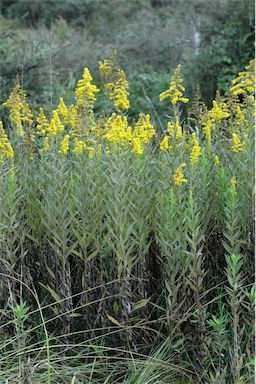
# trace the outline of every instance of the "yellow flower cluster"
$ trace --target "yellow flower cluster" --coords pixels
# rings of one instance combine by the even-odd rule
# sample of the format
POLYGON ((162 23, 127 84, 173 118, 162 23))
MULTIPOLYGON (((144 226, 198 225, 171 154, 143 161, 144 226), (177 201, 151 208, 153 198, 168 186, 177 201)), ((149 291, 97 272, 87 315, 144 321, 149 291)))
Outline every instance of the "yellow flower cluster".
POLYGON ((249 64, 249 65, 245 67, 245 71, 239 73, 237 78, 235 78, 232 82, 232 86, 230 90, 235 96, 240 95, 253 94, 255 90, 255 60, 252 60, 249 64))
POLYGON ((212 119, 208 119, 204 124, 203 122, 203 131, 205 134, 207 145, 211 145, 211 133, 214 126, 214 123, 212 119))
POLYGON ((69 135, 65 135, 65 136, 61 144, 61 151, 59 151, 65 155, 67 154, 69 147, 69 140, 70 136, 69 135))
POLYGON ((161 151, 165 151, 169 148, 168 137, 169 136, 165 136, 162 141, 160 145, 160 149, 161 151))
POLYGON ((181 67, 180 63, 175 70, 174 74, 171 79, 170 86, 167 90, 160 94, 159 98, 161 103, 162 102, 167 99, 170 99, 172 104, 175 105, 179 102, 188 103, 189 99, 183 97, 183 93, 185 89, 182 85, 183 80, 180 75, 181 67))
POLYGON ((141 154, 143 152, 142 145, 148 143, 155 133, 155 131, 150 121, 150 116, 148 115, 144 118, 143 114, 140 114, 137 122, 134 127, 128 126, 128 121, 126 116, 117 115, 116 113, 113 113, 107 121, 105 125, 105 133, 102 135, 102 139, 106 139, 108 142, 121 145, 129 146, 133 146, 132 152, 137 154, 141 154))
POLYGON ((28 104, 26 101, 26 96, 25 92, 21 88, 20 83, 18 78, 17 78, 12 91, 7 101, 2 104, 10 109, 10 120, 12 124, 17 130, 17 136, 24 136, 23 123, 33 123, 33 116, 30 109, 28 104))
POLYGON ((209 117, 213 119, 213 121, 222 121, 223 119, 227 119, 230 115, 228 112, 227 108, 225 104, 226 103, 222 103, 222 105, 219 105, 215 99, 213 102, 213 107, 209 112, 209 117))
POLYGON ((89 68, 84 68, 84 72, 81 80, 78 81, 77 87, 75 91, 77 103, 76 103, 78 107, 84 107, 88 109, 89 109, 93 108, 95 100, 96 100, 95 93, 99 92, 99 90, 95 85, 91 84, 92 78, 92 77, 88 69, 89 68))
POLYGON ((14 155, 13 149, 5 132, 3 126, 2 121, 0 121, 0 163, 3 163, 5 159, 12 159, 14 155))
POLYGON ((186 183, 188 181, 187 178, 186 180, 182 171, 183 169, 186 165, 186 163, 182 163, 176 170, 174 176, 174 184, 178 186, 182 184, 182 183, 186 183))
POLYGON ((233 141, 232 152, 238 153, 236 152, 241 152, 243 151, 243 147, 247 144, 243 141, 241 141, 238 135, 239 134, 234 133, 233 136, 233 141))
POLYGON ((53 116, 50 123, 49 127, 46 129, 47 135, 51 136, 55 136, 63 131, 64 131, 64 126, 61 121, 59 117, 57 109, 53 111, 53 116))
POLYGON ((193 145, 193 147, 190 156, 190 163, 193 164, 197 163, 200 155, 201 155, 201 148, 198 141, 196 137, 196 134, 193 132, 191 135, 191 141, 193 145))
POLYGON ((110 100, 113 100, 116 111, 120 113, 124 111, 129 109, 130 103, 128 99, 129 93, 128 91, 129 87, 124 71, 120 69, 120 68, 117 62, 116 56, 116 52, 114 52, 113 56, 109 59, 104 60, 105 63, 99 62, 99 68, 102 75, 106 83, 105 88, 109 95, 110 100))
MULTIPOLYGON (((126 149, 137 155, 141 155, 147 144, 151 142, 156 132, 150 121, 150 115, 139 114, 137 122, 132 124, 128 122, 128 117, 123 113, 129 108, 128 91, 128 84, 124 72, 120 69, 114 53, 112 58, 99 63, 101 73, 105 81, 105 85, 109 98, 114 101, 115 112, 108 116, 103 112, 98 118, 94 117, 93 108, 98 88, 92 84, 93 79, 88 69, 84 69, 82 79, 78 81, 75 91, 76 99, 76 104, 67 107, 62 97, 59 100, 57 109, 52 111, 51 117, 46 117, 43 108, 40 108, 37 118, 34 122, 26 100, 26 96, 17 80, 10 96, 3 105, 9 107, 11 121, 17 135, 23 136, 22 141, 24 149, 32 159, 36 151, 35 143, 39 143, 42 153, 49 151, 49 148, 65 155, 69 152, 77 154, 86 153, 90 159, 101 154, 104 149, 108 152, 126 149), (35 133, 39 136, 35 142, 35 133)), ((219 130, 225 129, 225 137, 229 137, 229 150, 235 153, 242 153, 245 147, 244 137, 249 137, 249 129, 252 125, 248 111, 248 104, 240 102, 236 91, 241 88, 245 90, 246 97, 250 100, 252 89, 251 85, 252 75, 248 70, 239 75, 229 93, 229 98, 222 99, 217 92, 211 111, 202 107, 202 102, 197 109, 196 101, 193 108, 198 135, 193 132, 190 136, 187 129, 182 129, 178 107, 174 109, 174 113, 167 125, 167 129, 159 144, 160 151, 169 155, 180 153, 190 160, 191 165, 196 164, 201 156, 205 153, 213 155, 214 163, 219 165, 219 157, 211 152, 215 142, 214 139, 220 137, 219 130), (198 138, 201 138, 200 123, 205 136, 204 148, 198 138)), ((182 85, 182 79, 180 75, 181 66, 179 65, 176 69, 170 83, 169 89, 160 94, 160 102, 169 99, 174 106, 179 102, 189 102, 183 95, 185 89, 182 85)), ((13 156, 13 151, 7 138, 0 129, 1 138, 0 151, 1 159, 13 156)), ((186 164, 182 163, 174 173, 174 184, 179 185, 187 181, 182 172, 186 164)))
POLYGON ((39 112, 39 114, 36 120, 38 124, 37 125, 37 129, 36 133, 41 136, 43 136, 45 135, 48 128, 49 128, 49 124, 47 120, 42 107, 40 107, 39 112))

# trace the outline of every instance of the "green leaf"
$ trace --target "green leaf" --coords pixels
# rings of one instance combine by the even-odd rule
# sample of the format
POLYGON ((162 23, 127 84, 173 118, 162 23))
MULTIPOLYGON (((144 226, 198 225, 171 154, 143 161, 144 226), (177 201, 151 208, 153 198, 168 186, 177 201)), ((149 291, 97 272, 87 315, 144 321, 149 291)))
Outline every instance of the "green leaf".
POLYGON ((139 301, 133 305, 132 312, 133 312, 139 309, 144 307, 145 306, 150 302, 151 298, 151 297, 147 299, 143 299, 139 301))

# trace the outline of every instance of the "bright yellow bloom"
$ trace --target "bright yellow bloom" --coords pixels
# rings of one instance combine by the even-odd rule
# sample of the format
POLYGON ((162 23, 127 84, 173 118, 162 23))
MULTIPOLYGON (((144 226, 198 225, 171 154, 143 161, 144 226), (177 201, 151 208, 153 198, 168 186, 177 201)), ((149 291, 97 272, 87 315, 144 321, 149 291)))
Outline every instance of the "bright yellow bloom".
POLYGON ((38 124, 37 125, 37 129, 36 133, 41 136, 44 136, 46 132, 46 131, 49 127, 49 124, 47 120, 42 107, 40 107, 39 112, 39 114, 36 120, 38 124))
POLYGON ((143 152, 139 138, 134 138, 133 141, 133 148, 131 152, 137 154, 137 155, 141 155, 143 152))
POLYGON ((53 113, 53 118, 52 118, 49 126, 47 129, 47 134, 51 136, 56 136, 56 135, 64 130, 64 127, 59 118, 57 110, 54 110, 53 113))
POLYGON ((159 95, 160 102, 162 102, 166 99, 171 99, 171 104, 176 105, 178 101, 184 103, 188 103, 189 99, 183 97, 183 93, 185 89, 182 85, 183 80, 180 75, 181 67, 180 63, 176 69, 173 76, 172 76, 169 89, 159 95))
POLYGON ((198 142, 196 138, 196 134, 194 133, 192 133, 191 136, 191 141, 193 145, 192 151, 190 155, 190 163, 193 164, 197 163, 198 159, 201 154, 201 147, 200 147, 198 142))
POLYGON ((180 185, 183 183, 187 182, 188 180, 184 178, 184 174, 182 172, 183 169, 186 165, 186 163, 182 163, 177 169, 175 172, 174 177, 174 184, 179 186, 180 185))
POLYGON ((76 107, 73 105, 71 105, 67 112, 66 118, 65 119, 65 123, 70 125, 73 130, 75 129, 75 127, 77 120, 77 107, 76 107))
POLYGON ((105 63, 99 62, 99 68, 102 75, 105 81, 109 78, 111 71, 112 63, 111 59, 105 59, 104 62, 105 63))
POLYGON ((232 151, 238 153, 236 152, 241 152, 243 151, 243 147, 245 144, 245 142, 241 142, 240 138, 239 138, 238 134, 234 133, 233 136, 233 142, 232 151))
POLYGON ((169 145, 168 144, 168 136, 165 136, 160 145, 160 150, 164 152, 168 149, 169 145))
POLYGON ((167 130, 170 136, 172 136, 175 130, 173 123, 172 125, 171 122, 168 122, 167 125, 167 130))
POLYGON ((150 122, 150 115, 146 115, 145 119, 142 113, 140 113, 139 116, 138 120, 134 128, 133 136, 139 138, 142 143, 146 143, 154 136, 155 132, 155 131, 152 124, 150 122))
POLYGON ((106 132, 103 137, 104 138, 113 143, 123 143, 127 142, 127 137, 126 130, 128 126, 128 124, 127 117, 125 116, 116 115, 116 113, 113 113, 106 123, 105 127, 106 131, 106 132))
POLYGON ((129 86, 127 81, 123 70, 121 70, 117 62, 116 51, 115 51, 111 58, 104 60, 104 64, 99 61, 99 67, 102 75, 106 83, 105 87, 109 94, 109 98, 114 101, 114 105, 117 112, 121 112, 126 110, 130 108, 130 103, 128 99, 129 94, 128 91, 129 86))
POLYGON ((66 106, 62 97, 59 100, 59 102, 57 112, 61 115, 62 115, 64 119, 67 117, 68 111, 66 106))
POLYGON ((83 153, 86 148, 86 145, 83 140, 79 140, 76 136, 74 139, 75 144, 75 148, 73 150, 74 153, 78 153, 79 154, 83 153))
POLYGON ((61 144, 61 151, 59 151, 65 155, 67 154, 69 147, 69 140, 70 136, 69 135, 65 135, 65 136, 61 144))
POLYGON ((220 121, 229 117, 230 115, 227 111, 227 109, 224 103, 220 106, 216 101, 215 99, 213 102, 213 106, 212 110, 209 111, 209 116, 215 121, 220 121))
POLYGON ((232 85, 233 85, 230 89, 231 92, 235 95, 249 95, 254 93, 255 91, 255 59, 249 63, 249 65, 245 67, 245 71, 239 73, 237 78, 236 78, 232 81, 232 85))
POLYGON ((242 124, 244 120, 244 116, 246 112, 246 110, 244 110, 242 111, 239 105, 237 107, 236 105, 235 118, 235 122, 237 127, 238 127, 242 124))
POLYGON ((206 140, 208 145, 211 145, 211 133, 212 129, 214 126, 213 120, 212 119, 208 119, 204 124, 203 122, 204 128, 203 126, 203 130, 205 134, 206 140))
POLYGON ((77 106, 81 106, 86 108, 89 109, 93 108, 95 100, 96 100, 95 93, 99 92, 99 90, 95 85, 91 84, 92 79, 93 80, 88 68, 84 68, 84 71, 82 79, 78 81, 77 87, 75 91, 77 102, 77 106))
POLYGON ((179 124, 179 122, 178 117, 175 117, 175 122, 174 126, 176 134, 175 137, 177 141, 182 139, 183 137, 182 128, 179 124))
POLYGON ((5 159, 10 158, 8 159, 12 159, 14 155, 13 149, 5 132, 3 126, 2 121, 0 121, 0 163, 3 163, 5 159))

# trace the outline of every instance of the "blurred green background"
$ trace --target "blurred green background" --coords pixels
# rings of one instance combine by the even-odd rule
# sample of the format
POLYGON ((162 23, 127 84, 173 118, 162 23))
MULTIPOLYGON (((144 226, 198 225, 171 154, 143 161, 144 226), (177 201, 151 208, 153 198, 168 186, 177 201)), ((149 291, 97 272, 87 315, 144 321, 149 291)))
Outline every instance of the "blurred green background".
MULTIPOLYGON (((218 88, 223 93, 231 80, 254 56, 254 27, 255 19, 254 0, 91 0, 65 0, 59 1, 43 0, 0 0, 0 103, 4 102, 11 91, 15 78, 18 74, 32 109, 37 111, 40 105, 48 112, 57 107, 59 97, 63 96, 67 106, 74 101, 74 91, 77 81, 82 75, 84 66, 88 67, 97 85, 102 88, 98 61, 111 56, 114 50, 117 50, 120 65, 125 71, 130 86, 131 118, 140 112, 151 113, 153 119, 166 113, 166 107, 159 104, 158 94, 167 88, 173 70, 180 62, 182 66, 182 75, 186 89, 186 96, 192 98, 199 83, 204 102, 209 106, 218 88)), ((103 96, 99 96, 96 106, 96 113, 101 110, 104 100, 103 96)), ((7 124, 6 108, 0 107, 0 118, 7 124)))

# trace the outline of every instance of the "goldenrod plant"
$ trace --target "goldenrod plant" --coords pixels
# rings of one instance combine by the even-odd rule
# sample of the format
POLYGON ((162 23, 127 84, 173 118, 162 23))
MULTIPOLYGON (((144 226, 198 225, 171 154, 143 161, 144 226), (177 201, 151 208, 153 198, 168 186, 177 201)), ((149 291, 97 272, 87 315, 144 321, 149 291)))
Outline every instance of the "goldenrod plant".
POLYGON ((181 104, 188 102, 182 81, 180 64, 174 71, 168 89, 160 94, 160 102, 169 103, 168 118, 164 131, 152 122, 151 115, 138 111, 137 119, 130 119, 129 85, 116 53, 99 65, 105 87, 106 109, 95 114, 95 104, 100 91, 87 67, 75 88, 74 104, 68 105, 63 94, 49 115, 42 106, 32 115, 25 93, 17 78, 10 96, 3 106, 9 109, 12 129, 8 135, 0 123, 0 339, 2 345, 0 355, 0 382, 26 383, 25 371, 29 368, 31 383, 55 382, 128 383, 145 383, 153 377, 156 383, 208 383, 243 384, 252 382, 254 291, 253 287, 254 215, 254 60, 234 80, 224 96, 218 92, 209 109, 202 102, 199 89, 192 103, 189 116, 189 126, 181 117, 181 104), (17 356, 21 368, 16 370, 17 356), (10 309, 12 318, 8 324, 10 309), (16 343, 12 342, 15 331, 16 343))

